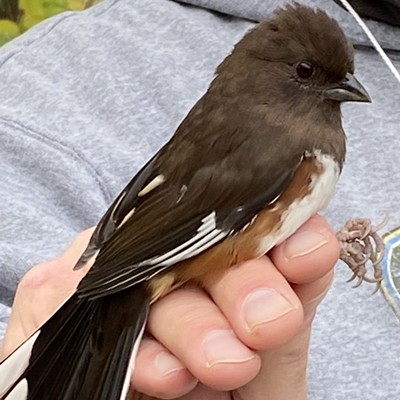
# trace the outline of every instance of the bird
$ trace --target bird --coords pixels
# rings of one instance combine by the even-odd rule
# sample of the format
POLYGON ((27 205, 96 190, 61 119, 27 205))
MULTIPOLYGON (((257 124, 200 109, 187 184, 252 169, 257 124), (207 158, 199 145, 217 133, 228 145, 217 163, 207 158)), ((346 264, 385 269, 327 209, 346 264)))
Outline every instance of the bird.
POLYGON ((125 398, 151 304, 182 285, 193 285, 202 289, 239 263, 261 256, 293 234, 303 223, 326 206, 333 194, 345 160, 346 136, 342 125, 341 104, 345 102, 371 102, 368 92, 355 77, 353 46, 337 22, 323 11, 296 3, 289 3, 244 35, 218 67, 208 89, 188 113, 171 138, 140 170, 116 198, 97 225, 88 245, 75 267, 80 268, 90 262, 92 266, 70 298, 29 338, 0 364, 0 397, 4 400, 116 400, 125 398))

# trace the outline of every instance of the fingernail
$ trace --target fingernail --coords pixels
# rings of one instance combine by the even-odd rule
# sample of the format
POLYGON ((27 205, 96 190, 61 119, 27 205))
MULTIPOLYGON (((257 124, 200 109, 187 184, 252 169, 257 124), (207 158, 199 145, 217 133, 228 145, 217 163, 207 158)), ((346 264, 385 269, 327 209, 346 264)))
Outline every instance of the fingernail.
POLYGON ((178 370, 185 369, 184 365, 175 357, 169 353, 164 351, 162 351, 156 356, 155 361, 155 366, 162 376, 164 376, 174 372, 178 370))
POLYGON ((264 323, 270 322, 279 318, 296 308, 296 307, 278 292, 271 288, 260 288, 249 294, 244 301, 243 306, 244 318, 250 331, 254 329, 257 326, 264 323))
POLYGON ((316 250, 324 245, 329 242, 327 238, 321 234, 314 231, 307 230, 303 230, 298 232, 286 241, 284 246, 284 254, 287 259, 293 259, 293 258, 306 255, 316 250))
POLYGON ((216 364, 225 363, 242 363, 255 358, 255 354, 246 347, 235 335, 232 330, 227 330, 214 330, 208 333, 203 343, 204 351, 208 367, 212 367, 216 364))

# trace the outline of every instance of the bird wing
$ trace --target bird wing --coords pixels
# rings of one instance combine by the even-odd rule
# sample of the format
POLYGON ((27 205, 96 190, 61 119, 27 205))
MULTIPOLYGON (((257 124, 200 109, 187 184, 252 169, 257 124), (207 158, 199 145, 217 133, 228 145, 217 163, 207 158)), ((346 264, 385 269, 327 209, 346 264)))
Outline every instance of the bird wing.
POLYGON ((78 269, 84 266, 98 251, 101 247, 116 231, 126 217, 137 206, 141 199, 138 195, 139 191, 154 178, 153 168, 156 157, 154 155, 134 177, 116 198, 98 223, 91 237, 88 245, 84 252, 80 257, 76 264, 74 269, 78 269))
MULTIPOLYGON (((293 157, 284 166, 280 167, 279 154, 275 154, 275 159, 266 161, 264 165, 246 168, 236 159, 239 154, 246 154, 246 149, 241 152, 229 152, 223 157, 211 157, 212 161, 207 163, 202 162, 188 175, 173 176, 172 172, 163 176, 163 170, 169 170, 163 159, 171 159, 161 151, 138 173, 118 197, 102 219, 91 240, 99 250, 94 264, 77 289, 81 296, 95 298, 117 292, 149 279, 179 262, 192 257, 210 248, 242 228, 264 207, 274 202, 288 185, 303 156, 293 157)), ((175 160, 175 167, 179 166, 179 161, 175 160)))

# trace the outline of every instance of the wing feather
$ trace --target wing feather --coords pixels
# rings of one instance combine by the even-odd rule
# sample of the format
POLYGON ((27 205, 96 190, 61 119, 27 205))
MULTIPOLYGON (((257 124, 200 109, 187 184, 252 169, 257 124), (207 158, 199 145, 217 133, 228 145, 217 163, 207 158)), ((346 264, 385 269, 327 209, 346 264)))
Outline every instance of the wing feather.
POLYGON ((156 156, 153 156, 146 164, 128 184, 117 197, 106 212, 97 225, 95 230, 86 249, 77 262, 74 269, 78 269, 84 266, 98 251, 101 247, 115 232, 126 220, 127 217, 134 212, 136 206, 142 201, 138 195, 139 191, 154 179, 153 169, 156 156))
POLYGON ((257 141, 257 146, 249 140, 242 140, 239 135, 233 135, 230 150, 223 141, 215 142, 209 150, 199 151, 200 143, 195 146, 179 137, 179 131, 171 140, 132 180, 113 204, 102 219, 87 250, 92 246, 99 250, 93 266, 78 287, 79 296, 97 298, 123 290, 149 279, 176 264, 205 251, 246 226, 260 210, 274 202, 287 187, 303 157, 303 153, 295 154, 283 151, 271 151, 271 147, 284 150, 284 136, 280 127, 272 127, 267 141, 264 131, 253 134, 252 139, 257 141), (162 176, 155 185, 150 183, 158 176, 162 176), (265 159, 266 152, 272 155, 265 159))

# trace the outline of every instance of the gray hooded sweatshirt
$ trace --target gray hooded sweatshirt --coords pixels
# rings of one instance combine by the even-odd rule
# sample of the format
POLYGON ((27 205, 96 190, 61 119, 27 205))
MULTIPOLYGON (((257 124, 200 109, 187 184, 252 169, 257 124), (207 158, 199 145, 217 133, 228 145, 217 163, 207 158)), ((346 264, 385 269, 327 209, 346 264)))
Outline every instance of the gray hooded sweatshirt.
MULTIPOLYGON (((112 200, 144 162, 168 139, 191 107, 207 88, 217 65, 255 22, 270 15, 274 8, 285 3, 278 0, 188 0, 183 3, 163 0, 106 0, 85 12, 68 12, 46 20, 0 50, 0 338, 3 333, 16 287, 23 274, 35 264, 52 259, 65 249, 77 233, 86 228, 95 225, 112 200)), ((351 275, 346 267, 338 263, 336 279, 316 318, 310 356, 310 400, 366 400, 400 399, 399 322, 381 294, 371 296, 372 286, 364 285, 357 291, 344 281, 351 275)), ((302 0, 307 4, 325 9, 341 23, 359 49, 356 53, 357 76, 368 90, 373 100, 373 104, 347 104, 343 109, 345 129, 348 137, 347 161, 334 198, 325 214, 337 229, 350 216, 368 216, 379 223, 386 211, 391 215, 388 229, 400 224, 400 180, 398 170, 400 150, 400 87, 350 15, 331 0, 302 0)), ((400 60, 400 28, 370 21, 369 25, 383 45, 394 50, 394 57, 400 60)))

